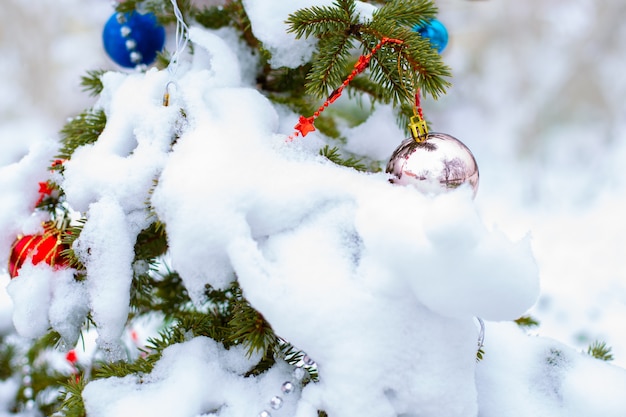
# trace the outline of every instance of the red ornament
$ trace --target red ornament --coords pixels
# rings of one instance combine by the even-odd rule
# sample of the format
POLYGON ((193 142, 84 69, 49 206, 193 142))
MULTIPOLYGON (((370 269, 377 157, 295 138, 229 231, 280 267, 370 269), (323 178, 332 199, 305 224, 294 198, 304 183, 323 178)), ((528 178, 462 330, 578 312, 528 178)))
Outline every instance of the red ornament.
POLYGON ((315 131, 314 123, 314 119, 313 117, 305 118, 304 116, 300 116, 299 121, 296 125, 295 128, 303 137, 307 135, 309 133, 313 131, 315 131))
POLYGON ((15 278, 19 274, 19 270, 28 258, 32 256, 32 263, 37 264, 43 261, 49 265, 62 267, 68 265, 68 260, 60 253, 67 247, 61 243, 61 231, 49 224, 44 226, 44 231, 43 235, 29 235, 18 237, 11 247, 11 250, 8 267, 11 278, 15 278))
POLYGON ((46 196, 50 196, 54 190, 54 188, 50 186, 49 182, 45 181, 47 182, 39 182, 39 190, 40 196, 37 202, 36 201, 36 206, 37 206, 44 200, 46 196))
POLYGON ((77 357, 76 353, 74 349, 73 349, 66 353, 66 360, 72 364, 75 364, 77 361, 77 357))

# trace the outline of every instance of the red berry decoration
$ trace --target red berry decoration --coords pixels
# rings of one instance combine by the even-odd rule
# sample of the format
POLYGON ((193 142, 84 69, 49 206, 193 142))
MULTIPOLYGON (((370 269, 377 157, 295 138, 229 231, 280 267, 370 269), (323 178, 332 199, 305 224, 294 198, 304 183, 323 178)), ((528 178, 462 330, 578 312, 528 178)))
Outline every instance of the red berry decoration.
POLYGON ((68 260, 60 253, 67 247, 61 243, 61 231, 56 228, 52 225, 46 223, 43 235, 29 235, 18 237, 11 247, 11 250, 8 267, 11 278, 18 276, 20 268, 29 257, 32 257, 32 263, 36 264, 44 262, 52 266, 57 266, 62 267, 68 265, 68 260))

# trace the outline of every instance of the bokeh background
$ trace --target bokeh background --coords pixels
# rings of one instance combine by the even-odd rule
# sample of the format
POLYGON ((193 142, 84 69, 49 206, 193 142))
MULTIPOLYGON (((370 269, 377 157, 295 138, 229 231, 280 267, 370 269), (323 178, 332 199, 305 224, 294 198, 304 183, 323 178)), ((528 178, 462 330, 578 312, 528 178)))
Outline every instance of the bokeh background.
MULTIPOLYGON (((626 366, 626 174, 626 28, 626 2, 620 0, 438 0, 440 19, 449 30, 450 41, 442 56, 454 71, 453 86, 444 98, 424 101, 424 110, 434 129, 454 135, 472 148, 481 169, 481 183, 476 203, 488 227, 499 228, 516 241, 529 234, 541 274, 542 295, 530 313, 542 323, 530 332, 560 340, 582 351, 594 340, 606 341, 613 349, 615 365, 626 366)), ((102 52, 101 29, 114 10, 110 0, 3 0, 0 15, 0 166, 13 162, 26 153, 31 142, 55 136, 66 120, 92 104, 94 99, 81 91, 80 76, 93 69, 118 69, 102 52)), ((5 304, 11 301, 2 294, 0 301, 5 304)), ((0 282, 3 286, 9 279, 3 276, 0 282)))

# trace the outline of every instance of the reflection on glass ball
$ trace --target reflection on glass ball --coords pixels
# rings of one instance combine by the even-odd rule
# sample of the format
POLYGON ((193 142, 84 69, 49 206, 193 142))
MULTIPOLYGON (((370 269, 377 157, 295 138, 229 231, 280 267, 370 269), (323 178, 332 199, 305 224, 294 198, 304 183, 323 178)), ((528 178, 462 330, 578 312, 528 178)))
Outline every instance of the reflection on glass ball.
POLYGON ((424 141, 418 142, 411 138, 404 140, 401 144, 393 153, 387 165, 386 171, 394 176, 389 180, 395 184, 406 185, 412 185, 424 194, 437 194, 457 188, 463 184, 468 183, 471 187, 475 195, 477 191, 479 180, 478 166, 472 153, 463 143, 450 135, 439 133, 429 133, 424 141))

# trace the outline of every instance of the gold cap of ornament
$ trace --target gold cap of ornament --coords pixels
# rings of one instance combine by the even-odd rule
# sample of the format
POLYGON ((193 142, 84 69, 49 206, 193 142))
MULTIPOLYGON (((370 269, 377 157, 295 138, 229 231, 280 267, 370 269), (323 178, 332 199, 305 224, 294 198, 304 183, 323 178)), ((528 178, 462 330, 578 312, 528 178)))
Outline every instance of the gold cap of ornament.
POLYGON ((416 142, 420 143, 425 141, 427 137, 428 133, 428 128, 425 120, 418 114, 411 117, 410 122, 408 126, 412 137, 416 142))

